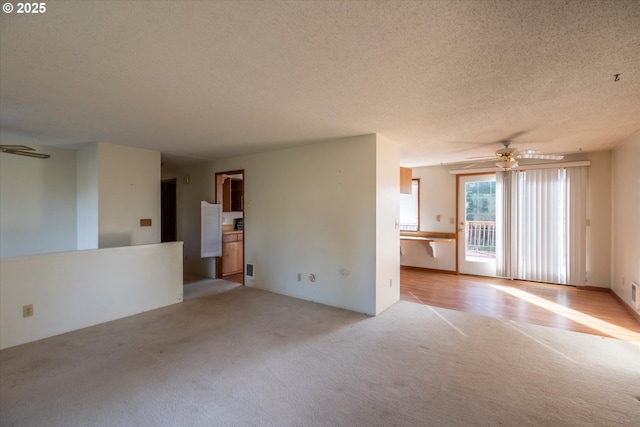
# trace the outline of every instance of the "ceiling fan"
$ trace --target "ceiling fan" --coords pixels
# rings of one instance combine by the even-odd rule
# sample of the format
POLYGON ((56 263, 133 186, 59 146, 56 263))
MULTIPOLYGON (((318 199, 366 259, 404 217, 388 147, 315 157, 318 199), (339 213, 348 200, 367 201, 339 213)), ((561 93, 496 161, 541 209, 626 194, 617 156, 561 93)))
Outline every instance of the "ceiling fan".
POLYGON ((52 157, 48 154, 38 153, 32 148, 27 146, 21 145, 0 145, 0 152, 4 153, 20 155, 25 156, 42 159, 46 159, 52 157))
POLYGON ((519 166, 518 160, 525 159, 556 160, 561 160, 565 157, 563 155, 549 154, 543 154, 536 150, 523 150, 521 151, 511 146, 512 142, 512 138, 499 141, 499 143, 503 144, 504 148, 499 149, 495 152, 495 156, 487 157, 472 157, 468 159, 473 159, 474 163, 465 168, 468 168, 473 166, 484 160, 489 161, 497 160, 495 165, 506 171, 515 168, 519 166))

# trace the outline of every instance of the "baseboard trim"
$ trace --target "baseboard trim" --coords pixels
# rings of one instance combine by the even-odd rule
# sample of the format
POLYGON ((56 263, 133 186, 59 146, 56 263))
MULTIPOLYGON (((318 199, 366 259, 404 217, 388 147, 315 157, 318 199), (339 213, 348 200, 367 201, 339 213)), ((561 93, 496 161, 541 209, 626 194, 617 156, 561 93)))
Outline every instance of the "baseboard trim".
POLYGON ((624 308, 639 324, 640 322, 640 314, 628 304, 612 289, 611 288, 610 293, 624 308))
POLYGON ((401 265, 401 269, 429 272, 441 273, 457 275, 457 272, 453 270, 446 270, 427 268, 423 267, 409 266, 401 265))
POLYGON ((580 290, 595 291, 600 292, 604 292, 608 293, 611 292, 610 288, 601 287, 593 286, 589 286, 577 285, 576 288, 580 290))

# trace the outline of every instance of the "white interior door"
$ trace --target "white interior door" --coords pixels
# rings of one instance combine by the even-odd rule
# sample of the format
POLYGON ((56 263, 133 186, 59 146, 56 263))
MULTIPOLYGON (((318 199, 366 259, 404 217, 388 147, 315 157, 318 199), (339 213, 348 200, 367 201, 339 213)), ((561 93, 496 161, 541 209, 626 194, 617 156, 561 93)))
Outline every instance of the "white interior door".
POLYGON ((459 176, 458 207, 458 265, 460 273, 496 277, 496 179, 495 174, 459 176))
POLYGON ((211 204, 205 201, 201 201, 201 258, 215 257, 222 255, 222 204, 211 204))

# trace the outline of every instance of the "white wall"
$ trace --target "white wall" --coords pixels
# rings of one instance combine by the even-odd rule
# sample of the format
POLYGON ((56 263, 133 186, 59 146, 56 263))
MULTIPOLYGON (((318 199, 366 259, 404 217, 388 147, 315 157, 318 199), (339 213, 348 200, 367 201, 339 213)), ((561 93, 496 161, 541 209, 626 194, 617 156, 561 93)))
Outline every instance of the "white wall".
POLYGON ((379 135, 376 135, 376 258, 376 309, 375 314, 379 314, 400 300, 400 236, 398 224, 399 220, 400 192, 400 164, 399 147, 393 142, 379 135))
POLYGON ((215 277, 215 258, 201 258, 200 207, 200 202, 205 201, 209 203, 215 203, 215 170, 212 162, 205 163, 181 169, 176 175, 177 181, 177 239, 184 241, 184 272, 207 277, 215 277), (189 175, 189 184, 185 183, 183 177, 189 175))
POLYGON ((34 147, 40 152, 51 154, 50 159, 39 159, 0 153, 0 258, 33 254, 75 250, 77 246, 76 237, 77 220, 76 205, 76 160, 75 151, 45 147, 34 147))
MULTIPOLYGON (((611 190, 613 212, 612 243, 612 272, 611 279, 613 291, 623 299, 629 306, 633 306, 631 300, 631 282, 634 281, 640 285, 640 171, 637 164, 640 159, 640 133, 637 133, 613 151, 612 167, 613 175, 611 190)), ((640 310, 635 311, 640 314, 640 310)))
POLYGON ((98 239, 100 248, 160 243, 161 176, 160 167, 160 152, 100 142, 98 146, 99 206, 99 234, 98 239), (140 227, 140 219, 152 219, 152 227, 140 227))
POLYGON ((216 162, 216 171, 239 170, 244 168, 245 200, 245 262, 255 263, 256 279, 247 285, 287 295, 370 314, 376 314, 376 135, 367 135, 318 143, 295 148, 239 157, 216 162), (314 284, 308 278, 311 273, 316 274, 317 280, 314 284), (343 268, 351 273, 347 276, 339 274, 343 268), (302 275, 302 281, 297 281, 297 273, 302 275))
POLYGON ((76 185, 77 191, 77 250, 98 249, 99 222, 99 194, 98 190, 99 180, 99 176, 98 153, 97 144, 89 144, 77 150, 77 181, 76 185))
POLYGON ((185 272, 213 276, 215 272, 213 259, 200 260, 199 201, 213 201, 215 192, 215 172, 244 169, 245 197, 245 262, 255 263, 256 278, 246 285, 369 314, 376 314, 399 299, 398 240, 389 243, 398 233, 394 226, 398 216, 399 167, 397 149, 393 143, 374 134, 329 141, 283 150, 244 156, 163 172, 163 179, 178 178, 178 237, 185 242, 185 272), (390 257, 377 264, 377 251, 391 253, 390 257), (386 287, 377 299, 378 274, 386 287), (381 232, 380 248, 376 239, 379 224, 381 232), (190 175, 190 184, 184 184, 183 176, 190 175), (308 276, 313 273, 318 278, 314 284, 308 276), (376 177, 378 168, 382 174, 379 182, 376 177), (389 194, 390 186, 395 186, 394 195, 389 194), (348 276, 340 274, 343 269, 349 270, 348 276), (377 217, 378 201, 382 209, 377 217), (389 280, 395 284, 389 288, 389 280), (298 282, 298 272, 302 279, 298 282))
POLYGON ((455 217, 456 219, 456 176, 449 173, 450 167, 442 166, 435 166, 431 167, 421 167, 412 169, 413 178, 420 178, 420 230, 431 232, 443 232, 452 233, 456 232, 455 217), (441 216, 440 221, 437 221, 437 215, 441 216), (455 223, 450 223, 452 218, 455 223))
POLYGON ((182 301, 182 242, 173 242, 163 244, 47 254, 6 259, 0 260, 0 348, 5 348, 177 303, 182 301), (22 307, 28 304, 33 304, 34 313, 32 317, 22 318, 22 307))
POLYGON ((243 213, 241 212, 223 212, 222 215, 223 224, 235 224, 234 220, 239 218, 243 218, 243 213))
POLYGON ((36 147, 39 151, 51 154, 51 158, 44 160, 5 154, 0 155, 0 257, 6 257, 104 247, 151 244, 160 242, 160 152, 104 143, 93 143, 76 151, 45 147, 36 147), (139 227, 141 218, 152 218, 152 227, 139 227))
POLYGON ((611 170, 611 151, 603 151, 566 156, 565 160, 569 161, 588 160, 592 163, 589 168, 588 214, 590 224, 587 231, 587 286, 610 288, 611 272, 611 189, 612 181, 611 170))

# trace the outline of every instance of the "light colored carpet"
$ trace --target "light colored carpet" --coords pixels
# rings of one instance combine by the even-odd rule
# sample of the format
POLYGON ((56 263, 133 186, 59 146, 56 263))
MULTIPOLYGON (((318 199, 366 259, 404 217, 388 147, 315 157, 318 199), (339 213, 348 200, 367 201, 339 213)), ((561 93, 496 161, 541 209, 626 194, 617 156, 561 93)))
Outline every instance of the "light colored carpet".
POLYGON ((41 426, 192 426, 289 426, 559 425, 637 426, 640 419, 640 346, 627 342, 463 313, 402 301, 375 318, 240 286, 229 291, 17 347, 0 351, 0 416, 2 425, 41 426))
POLYGON ((242 285, 239 283, 233 282, 222 279, 201 278, 196 280, 191 280, 183 285, 183 300, 185 301, 206 296, 209 296, 228 291, 242 285))

